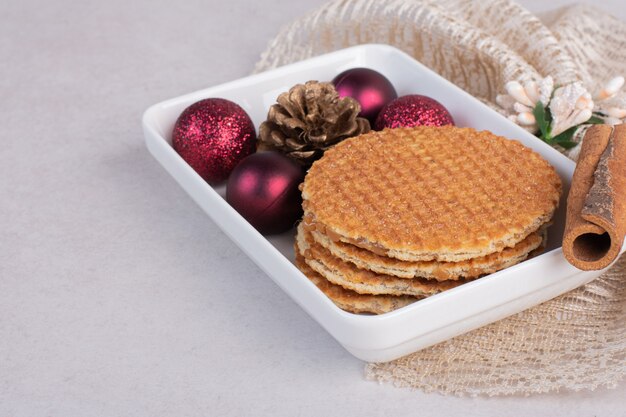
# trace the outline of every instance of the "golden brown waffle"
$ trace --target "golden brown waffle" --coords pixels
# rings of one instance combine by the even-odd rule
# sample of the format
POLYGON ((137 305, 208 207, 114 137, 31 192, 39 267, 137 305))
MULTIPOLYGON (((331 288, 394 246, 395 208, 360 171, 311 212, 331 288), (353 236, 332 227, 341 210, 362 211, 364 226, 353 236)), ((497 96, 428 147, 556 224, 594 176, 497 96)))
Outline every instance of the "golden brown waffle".
POLYGON ((541 232, 534 232, 513 247, 481 257, 457 262, 419 261, 404 261, 376 254, 368 250, 346 243, 335 241, 316 231, 311 231, 310 235, 316 243, 327 249, 334 256, 346 262, 350 262, 362 269, 367 269, 380 274, 390 275, 402 278, 413 278, 418 277, 440 281, 449 280, 455 280, 463 278, 476 278, 514 265, 523 261, 528 257, 530 252, 540 247, 543 239, 541 232))
POLYGON ((541 228, 539 232, 542 239, 540 246, 535 249, 528 254, 527 259, 528 260, 540 255, 545 251, 547 245, 548 237, 547 228, 541 228))
POLYGON ((418 298, 407 296, 377 295, 363 295, 331 283, 309 267, 304 261, 303 257, 299 255, 299 251, 296 247, 296 265, 306 277, 310 280, 328 297, 340 308, 347 311, 355 313, 366 313, 381 314, 395 310, 408 305, 418 300, 418 298))
POLYGON ((296 239, 298 248, 305 261, 312 269, 332 283, 361 294, 367 294, 378 295, 382 294, 391 295, 409 295, 417 297, 429 296, 468 282, 464 280, 451 281, 439 281, 416 278, 410 279, 375 273, 371 271, 358 268, 353 264, 342 260, 334 256, 327 250, 315 242, 303 228, 299 227, 296 239))
POLYGON ((303 193, 306 224, 331 238, 355 245, 382 255, 409 261, 436 261, 455 262, 487 255, 515 245, 537 230, 552 217, 561 193, 561 181, 553 168, 541 156, 517 142, 484 131, 480 132, 469 128, 443 127, 416 127, 373 132, 345 140, 326 152, 323 158, 314 163, 303 182, 303 193))

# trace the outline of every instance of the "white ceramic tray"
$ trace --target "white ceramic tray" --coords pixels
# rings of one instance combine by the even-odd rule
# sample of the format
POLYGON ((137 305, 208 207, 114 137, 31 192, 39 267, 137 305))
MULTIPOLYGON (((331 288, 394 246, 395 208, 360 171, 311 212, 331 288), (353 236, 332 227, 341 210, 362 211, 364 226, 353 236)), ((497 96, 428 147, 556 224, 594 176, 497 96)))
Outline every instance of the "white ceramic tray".
POLYGON ((350 314, 338 308, 293 265, 293 232, 267 238, 260 234, 224 201, 224 186, 211 188, 171 147, 171 133, 177 117, 189 105, 201 99, 212 97, 227 98, 241 105, 248 113, 258 128, 278 95, 295 84, 311 80, 329 80, 344 70, 355 67, 369 67, 382 73, 393 83, 399 95, 417 93, 434 97, 449 109, 457 125, 489 130, 497 134, 518 140, 542 154, 557 170, 563 181, 566 197, 575 164, 563 155, 399 50, 385 45, 364 45, 335 52, 165 101, 149 108, 142 117, 145 139, 150 152, 229 237, 313 318, 317 321, 343 346, 356 357, 368 361, 388 361, 464 333, 531 307, 577 287, 599 276, 602 271, 583 272, 566 263, 560 247, 564 223, 564 196, 552 227, 546 252, 538 257, 389 313, 377 316, 350 314))

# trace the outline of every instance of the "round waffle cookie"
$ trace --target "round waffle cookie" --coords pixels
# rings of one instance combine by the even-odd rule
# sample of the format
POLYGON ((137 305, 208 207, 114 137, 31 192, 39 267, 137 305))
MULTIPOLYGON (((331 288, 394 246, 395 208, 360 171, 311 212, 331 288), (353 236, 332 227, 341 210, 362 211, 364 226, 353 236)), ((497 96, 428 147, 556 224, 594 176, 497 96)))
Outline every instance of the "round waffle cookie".
POLYGON ((332 255, 344 261, 349 262, 362 269, 368 269, 376 273, 396 276, 402 278, 412 278, 419 277, 429 279, 434 279, 439 281, 475 278, 512 266, 528 258, 529 254, 542 245, 543 237, 541 231, 534 232, 513 247, 481 257, 457 262, 417 261, 403 261, 398 259, 382 256, 353 245, 339 241, 334 241, 327 236, 313 230, 310 234, 316 243, 327 249, 332 255))
POLYGON ((418 298, 409 296, 377 295, 372 295, 360 294, 331 283, 308 266, 296 246, 296 257, 295 262, 300 271, 340 308, 353 313, 362 313, 383 314, 406 306, 418 300, 418 298))
POLYGON ((426 297, 460 285, 468 281, 462 280, 439 281, 420 278, 407 279, 383 274, 378 274, 366 269, 357 268, 354 264, 344 261, 334 256, 327 250, 320 245, 314 242, 309 233, 299 226, 296 240, 298 249, 303 257, 306 264, 327 280, 332 283, 361 294, 384 295, 409 295, 417 297, 426 297))
POLYGON ((508 247, 513 247, 550 220, 558 204, 561 192, 561 182, 553 167, 538 154, 516 141, 497 136, 489 132, 457 127, 415 127, 373 132, 345 140, 326 152, 323 158, 315 162, 309 171, 302 186, 305 224, 334 240, 352 244, 380 255, 408 261, 425 261, 456 262, 488 255, 508 247))

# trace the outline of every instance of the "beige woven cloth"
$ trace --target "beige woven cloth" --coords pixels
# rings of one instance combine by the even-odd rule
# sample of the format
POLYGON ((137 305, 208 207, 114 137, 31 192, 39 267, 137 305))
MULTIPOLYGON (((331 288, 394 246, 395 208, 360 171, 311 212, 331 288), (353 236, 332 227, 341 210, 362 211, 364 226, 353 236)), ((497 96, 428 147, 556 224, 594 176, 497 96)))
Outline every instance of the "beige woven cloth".
MULTIPOLYGON (((539 18, 514 2, 507 0, 440 0, 436 2, 415 0, 380 1, 362 0, 331 2, 285 27, 271 43, 255 70, 261 71, 331 51, 363 43, 385 43, 400 48, 476 97, 496 107, 495 96, 504 93, 505 82, 535 80, 550 75, 561 85, 578 80, 583 81, 589 91, 597 91, 601 85, 616 75, 626 75, 626 25, 603 12, 589 7, 576 6, 558 10, 539 18)), ((392 383, 398 386, 463 395, 490 395, 542 393, 565 389, 574 390, 614 387, 626 374, 626 257, 623 257, 610 271, 590 284, 522 313, 389 363, 366 365, 366 378, 392 383)), ((620 107, 626 107, 626 98, 623 93, 614 99, 620 107)))

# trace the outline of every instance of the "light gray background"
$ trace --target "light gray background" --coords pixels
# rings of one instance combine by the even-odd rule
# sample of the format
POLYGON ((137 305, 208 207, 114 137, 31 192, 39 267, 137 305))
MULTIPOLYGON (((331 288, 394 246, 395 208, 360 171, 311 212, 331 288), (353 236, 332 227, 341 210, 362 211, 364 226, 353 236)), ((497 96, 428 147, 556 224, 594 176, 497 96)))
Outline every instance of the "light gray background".
MULTIPOLYGON (((220 1, 189 1, 177 6, 172 1, 0 1, 0 416, 260 416, 390 415, 451 416, 626 416, 626 383, 614 390, 507 398, 468 399, 413 392, 363 380, 363 364, 349 355, 263 274, 182 191, 145 150, 140 125, 141 111, 155 102, 246 75, 278 27, 320 4, 322 0, 220 1)), ((626 20, 623 0, 606 1, 602 5, 626 20)), ((535 11, 569 2, 521 1, 535 11)))

